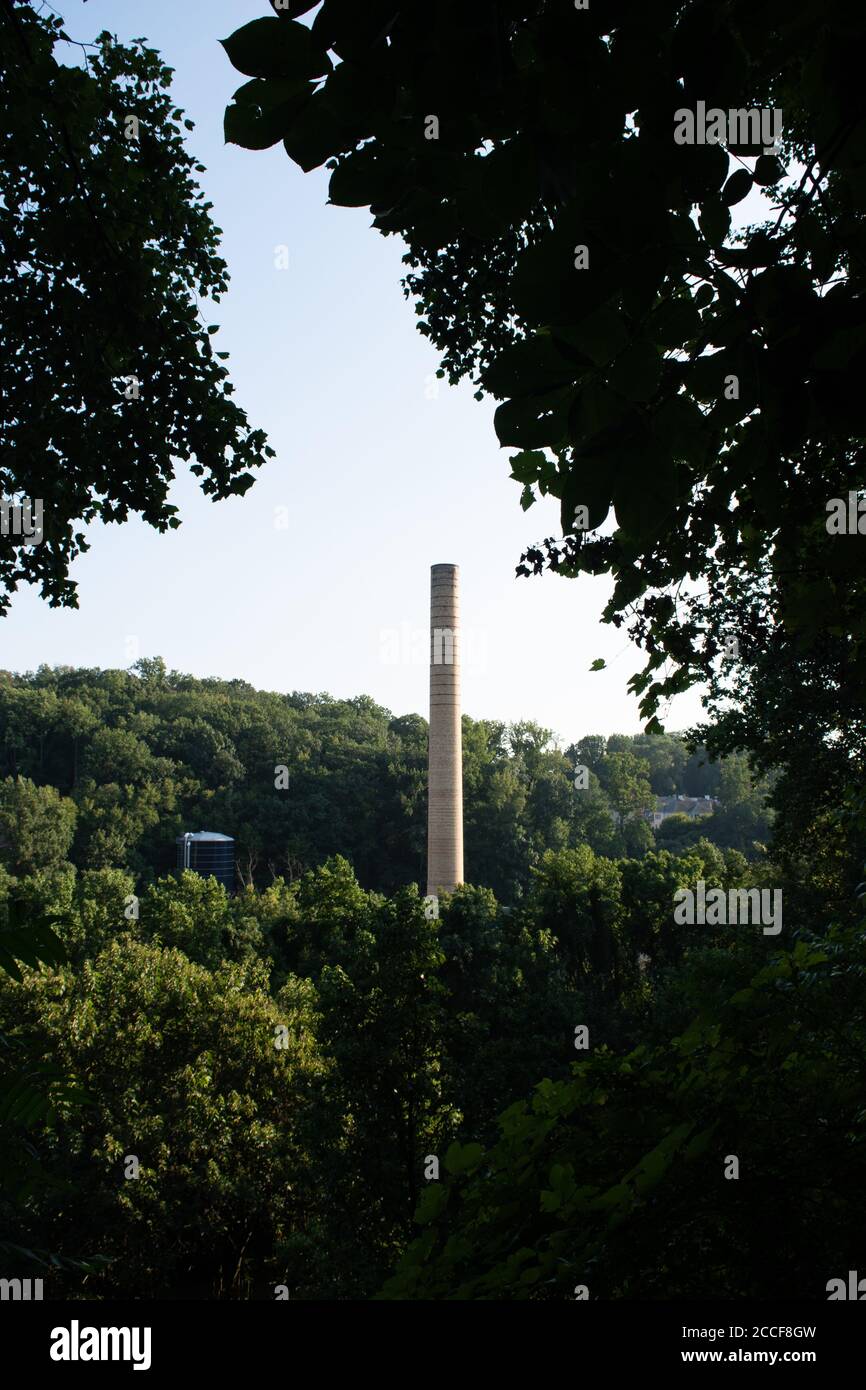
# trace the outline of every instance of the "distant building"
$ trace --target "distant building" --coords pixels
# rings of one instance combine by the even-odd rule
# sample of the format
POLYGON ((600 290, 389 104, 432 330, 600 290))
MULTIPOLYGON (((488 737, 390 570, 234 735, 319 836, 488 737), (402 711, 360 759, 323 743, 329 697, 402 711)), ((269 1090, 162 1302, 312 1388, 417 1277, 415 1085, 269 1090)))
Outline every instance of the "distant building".
POLYGON ((654 810, 645 812, 646 819, 651 823, 653 830, 658 829, 666 819, 673 815, 686 815, 689 819, 696 820, 713 815, 721 803, 708 796, 698 798, 679 795, 665 797, 656 797, 654 810))

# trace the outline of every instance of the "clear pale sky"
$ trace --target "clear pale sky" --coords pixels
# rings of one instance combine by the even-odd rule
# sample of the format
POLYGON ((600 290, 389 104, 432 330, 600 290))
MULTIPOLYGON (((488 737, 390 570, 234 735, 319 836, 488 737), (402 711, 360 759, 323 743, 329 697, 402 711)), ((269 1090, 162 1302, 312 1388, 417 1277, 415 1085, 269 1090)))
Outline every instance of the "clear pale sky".
MULTIPOLYGON (((589 732, 637 732, 642 725, 626 680, 643 662, 624 635, 598 620, 611 586, 606 579, 515 578, 514 569, 526 545, 559 532, 558 502, 542 498, 525 514, 491 423, 495 403, 435 381, 436 353, 415 328, 415 313, 400 286, 402 243, 371 230, 369 212, 327 206, 327 171, 303 175, 281 148, 253 153, 222 143, 223 107, 245 78, 233 70, 217 40, 269 10, 262 0, 56 0, 72 37, 89 41, 103 27, 126 39, 143 35, 175 70, 174 99, 196 123, 188 145, 208 170, 201 180, 220 228, 232 280, 230 292, 207 319, 222 324, 214 346, 229 353, 237 398, 277 452, 246 497, 214 504, 202 496, 192 475, 182 472, 170 497, 184 520, 178 531, 161 536, 140 522, 90 528, 91 550, 72 567, 79 586, 79 610, 51 610, 33 589, 21 588, 0 628, 0 666, 21 672, 45 663, 126 668, 138 656, 163 656, 169 666, 203 676, 240 677, 263 689, 326 691, 341 698, 366 693, 397 714, 428 711, 425 643, 431 563, 450 562, 461 566, 464 637, 464 710, 475 718, 534 719, 567 741, 589 732), (275 247, 288 247, 288 270, 275 268, 275 247), (606 658, 608 670, 588 672, 595 657, 606 658)), ((692 693, 676 701, 664 722, 674 730, 700 718, 700 700, 692 693)))

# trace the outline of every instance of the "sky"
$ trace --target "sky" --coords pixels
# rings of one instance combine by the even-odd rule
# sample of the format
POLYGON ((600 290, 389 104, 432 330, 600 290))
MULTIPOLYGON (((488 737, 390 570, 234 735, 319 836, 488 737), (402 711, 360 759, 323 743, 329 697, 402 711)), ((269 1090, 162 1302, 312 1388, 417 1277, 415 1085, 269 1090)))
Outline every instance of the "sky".
MULTIPOLYGON (((369 211, 327 206, 327 170, 303 174, 281 147, 254 153, 223 142, 223 108, 245 78, 233 69, 218 42, 246 21, 271 12, 264 0, 55 0, 72 38, 89 41, 104 27, 123 39, 144 36, 175 71, 174 98, 196 124, 187 145, 208 170, 199 179, 213 207, 231 277, 230 291, 207 318, 221 325, 214 347, 227 352, 236 399, 277 452, 246 496, 213 504, 183 467, 170 496, 184 524, 162 536, 139 521, 89 528, 90 549, 71 568, 79 587, 79 610, 50 609, 35 589, 21 587, 0 627, 0 667, 25 672, 43 663, 125 668, 140 656, 162 656, 169 667, 200 676, 239 677, 264 690, 327 692, 342 699, 366 693, 395 714, 428 713, 426 649, 431 564, 460 565, 463 627, 463 709, 475 719, 536 720, 566 743, 587 733, 639 732, 642 722, 626 681, 644 662, 624 633, 599 621, 611 587, 608 578, 515 577, 515 567, 528 544, 560 533, 558 500, 543 497, 525 514, 492 425, 495 401, 476 402, 470 385, 453 388, 435 378, 437 352, 416 330, 414 308, 401 289, 403 243, 372 230, 369 211), (599 656, 608 668, 589 672, 599 656)), ((701 719, 699 696, 694 691, 673 701, 663 722, 671 730, 701 719)))

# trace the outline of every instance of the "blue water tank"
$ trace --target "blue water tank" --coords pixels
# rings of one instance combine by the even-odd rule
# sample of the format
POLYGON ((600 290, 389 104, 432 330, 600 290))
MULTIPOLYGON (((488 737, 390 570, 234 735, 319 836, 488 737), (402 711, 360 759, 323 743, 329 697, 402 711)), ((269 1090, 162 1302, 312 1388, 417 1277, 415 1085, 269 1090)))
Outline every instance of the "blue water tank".
POLYGON ((203 877, 212 876, 224 885, 228 892, 233 892, 235 885, 235 843, 233 838, 216 832, 199 831, 194 833, 189 833, 177 838, 177 870, 189 869, 203 877))

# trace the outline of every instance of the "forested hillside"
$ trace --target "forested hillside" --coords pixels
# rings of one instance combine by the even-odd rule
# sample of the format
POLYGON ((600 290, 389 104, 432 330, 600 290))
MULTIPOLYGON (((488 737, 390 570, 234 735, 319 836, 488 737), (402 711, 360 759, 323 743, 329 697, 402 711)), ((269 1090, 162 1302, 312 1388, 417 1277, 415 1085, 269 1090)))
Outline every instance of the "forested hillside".
MULTIPOLYGON (((362 886, 384 892, 425 880, 427 724, 417 715, 394 716, 365 696, 342 702, 325 695, 264 693, 240 681, 198 679, 171 671, 155 659, 139 661, 130 671, 49 669, 21 677, 0 671, 0 863, 13 872, 28 872, 68 860, 81 869, 124 868, 147 882, 175 868, 175 838, 187 830, 214 829, 236 838, 239 872, 245 882, 264 887, 278 875, 290 881, 337 852, 349 860, 362 886)), ((529 721, 511 725, 463 717, 467 879, 492 889, 502 903, 514 903, 529 886, 532 868, 546 850, 588 845, 599 854, 642 856, 655 842, 642 813, 660 795, 713 796, 721 803, 716 815, 697 826, 675 818, 658 832, 661 844, 692 844, 701 836, 754 859, 770 836, 762 789, 753 784, 745 759, 736 754, 716 764, 675 736, 586 736, 560 751, 549 732, 529 721), (575 789, 575 766, 587 768, 587 787, 575 789)))
MULTIPOLYGON (((837 1035, 834 1008, 851 992, 829 943, 815 936, 808 888, 784 879, 785 940, 769 939, 757 925, 678 926, 671 908, 679 889, 777 888, 767 811, 741 757, 714 764, 673 736, 586 737, 561 752, 539 727, 464 720, 468 885, 432 904, 423 899, 426 722, 418 716, 393 717, 370 700, 259 693, 242 682, 192 679, 145 660, 129 672, 55 669, 0 680, 0 965, 3 1058, 1 1142, 5 1265, 45 1265, 55 1294, 314 1298, 392 1296, 524 1297, 540 1277, 569 1298, 577 1261, 620 1296, 681 1285, 715 1215, 719 1146, 768 1155, 780 1117, 762 1095, 768 1069, 804 1061, 797 1091, 779 1093, 798 1125, 818 1103, 833 1109, 820 1202, 848 1156, 842 1133, 855 1097, 849 1075, 826 1060, 853 1043, 837 1035), (238 836, 239 892, 174 867, 174 835, 202 824, 238 836), (686 1225, 662 1269, 647 1193, 686 1143, 697 1166, 673 1170, 686 1225), (641 812, 673 789, 719 797, 720 810, 697 825, 674 816, 654 835, 641 812), (523 1252, 513 1249, 511 1191, 514 1136, 520 1136, 523 1252), (639 1248, 631 1264, 620 1259, 618 1225, 637 1206, 639 1248), (473 1178, 487 1144, 487 1193, 476 1211, 473 1178), (50 923, 63 944, 58 954, 43 931, 50 923), (414 1213, 428 1228, 413 1244, 414 1213), (750 1087, 738 1079, 748 1055, 750 1087)), ((738 1223, 758 1220, 752 1189, 718 1232, 709 1287, 754 1292, 756 1249, 738 1223)), ((794 1288, 817 1277, 807 1252, 814 1235, 809 1211, 784 1227, 794 1288)), ((826 856, 823 883, 842 907, 836 933, 851 929, 851 888, 826 856)), ((838 1244, 851 1213, 838 1201, 832 1226, 838 1244)), ((861 1027, 853 995, 845 1028, 861 1027)))

